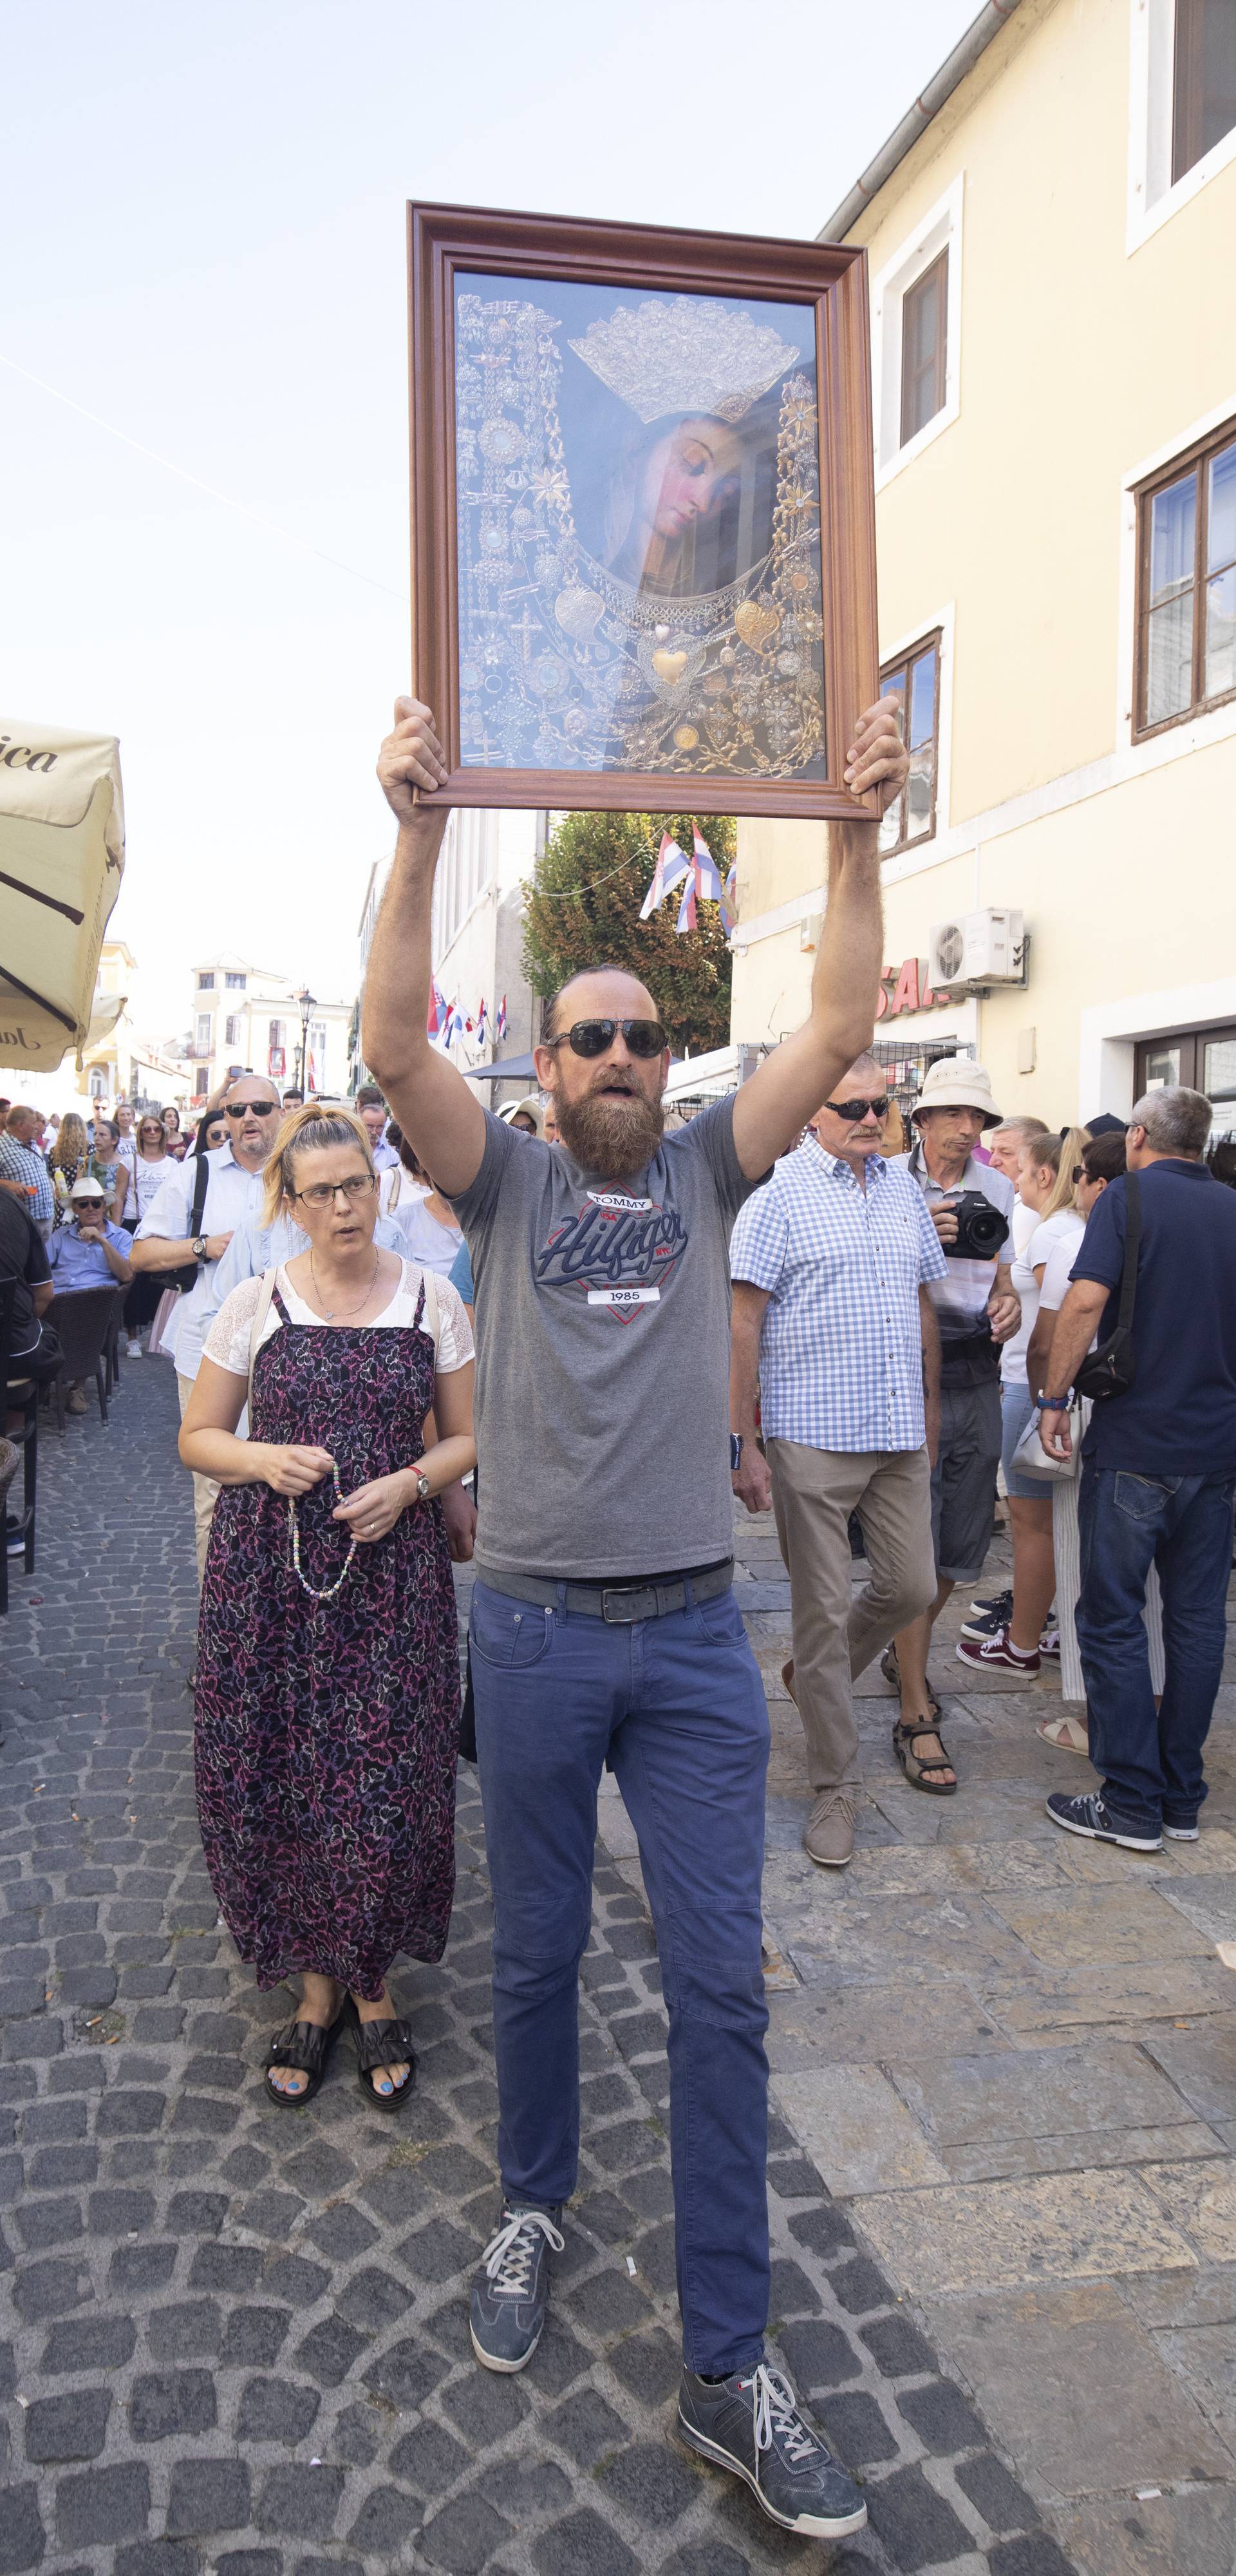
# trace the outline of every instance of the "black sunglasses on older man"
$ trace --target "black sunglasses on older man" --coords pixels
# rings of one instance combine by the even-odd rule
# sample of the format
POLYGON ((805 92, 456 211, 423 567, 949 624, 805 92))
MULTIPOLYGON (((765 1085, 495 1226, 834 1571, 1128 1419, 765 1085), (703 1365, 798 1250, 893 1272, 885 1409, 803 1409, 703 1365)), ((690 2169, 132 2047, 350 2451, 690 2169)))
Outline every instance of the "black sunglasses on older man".
POLYGON ((663 1052, 668 1043, 666 1031, 658 1021, 638 1018, 598 1018, 582 1020, 563 1033, 542 1041, 550 1049, 566 1044, 580 1057, 597 1058, 611 1046, 616 1034, 621 1032, 631 1056, 650 1060, 663 1052))
POLYGON ((871 1099, 857 1098, 844 1102, 829 1101, 825 1105, 829 1112, 846 1122, 857 1123, 869 1110, 881 1123, 886 1116, 889 1105, 888 1094, 881 1097, 871 1099))
POLYGON ((251 1114, 261 1119, 275 1115, 279 1104, 269 1101, 255 1101, 243 1103, 224 1103, 224 1115, 233 1120, 243 1120, 246 1115, 251 1114))

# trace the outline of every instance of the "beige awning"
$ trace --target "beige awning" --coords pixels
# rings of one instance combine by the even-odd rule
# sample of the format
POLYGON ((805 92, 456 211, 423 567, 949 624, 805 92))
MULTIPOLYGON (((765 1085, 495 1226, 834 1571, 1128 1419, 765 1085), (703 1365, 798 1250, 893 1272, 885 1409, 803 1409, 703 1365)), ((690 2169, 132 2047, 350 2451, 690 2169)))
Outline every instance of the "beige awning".
POLYGON ((103 936, 120 888, 124 859, 123 805, 117 741, 28 721, 0 720, 0 1064, 35 1071, 53 1071, 71 1047, 79 1069, 96 1007, 95 980, 103 936))

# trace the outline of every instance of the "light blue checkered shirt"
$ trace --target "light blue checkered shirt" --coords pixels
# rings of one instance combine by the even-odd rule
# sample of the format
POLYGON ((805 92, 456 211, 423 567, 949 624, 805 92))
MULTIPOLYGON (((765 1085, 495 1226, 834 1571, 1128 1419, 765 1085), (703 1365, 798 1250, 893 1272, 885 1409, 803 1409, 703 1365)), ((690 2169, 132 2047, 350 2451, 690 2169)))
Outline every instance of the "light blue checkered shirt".
POLYGON ((51 1221, 55 1205, 54 1192, 47 1164, 42 1154, 31 1148, 21 1146, 15 1137, 6 1134, 0 1137, 0 1175, 18 1182, 33 1193, 23 1204, 37 1224, 51 1221))
POLYGON ((847 1163, 829 1154, 812 1138, 776 1165, 770 1181, 747 1199, 731 1239, 731 1276, 771 1292, 761 1331, 759 1366, 762 1434, 826 1451, 885 1452, 919 1449, 925 1440, 919 1286, 946 1275, 947 1264, 921 1193, 906 1173, 873 1156, 867 1161, 865 1193, 847 1163))

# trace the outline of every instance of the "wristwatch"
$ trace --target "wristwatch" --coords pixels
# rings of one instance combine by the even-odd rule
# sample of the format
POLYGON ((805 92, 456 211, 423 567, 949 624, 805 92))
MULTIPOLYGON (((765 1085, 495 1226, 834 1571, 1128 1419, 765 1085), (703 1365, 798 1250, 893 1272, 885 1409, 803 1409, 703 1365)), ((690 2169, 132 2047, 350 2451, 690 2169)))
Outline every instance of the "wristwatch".
POLYGON ((731 1473, 735 1474, 740 1471, 744 1439, 744 1435, 730 1433, 730 1459, 731 1473))
POLYGON ((420 1503, 425 1503, 431 1498, 432 1490, 428 1477, 421 1470, 413 1470, 417 1491, 417 1498, 420 1503))
POLYGON ((191 1250, 196 1260, 200 1263, 204 1263, 208 1258, 208 1248, 206 1236, 199 1235, 191 1240, 191 1250))

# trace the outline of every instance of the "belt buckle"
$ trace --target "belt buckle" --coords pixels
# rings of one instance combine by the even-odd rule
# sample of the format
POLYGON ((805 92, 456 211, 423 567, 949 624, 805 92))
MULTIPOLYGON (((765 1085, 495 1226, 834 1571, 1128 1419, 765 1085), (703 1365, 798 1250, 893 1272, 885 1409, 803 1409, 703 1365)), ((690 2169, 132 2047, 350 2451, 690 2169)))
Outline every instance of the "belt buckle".
POLYGON ((604 1589, 602 1593, 602 1618, 608 1624, 633 1624, 640 1620, 656 1615, 657 1601, 656 1586, 636 1589, 604 1589))

